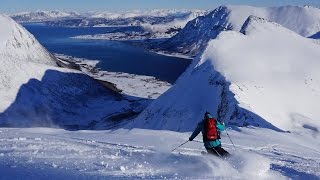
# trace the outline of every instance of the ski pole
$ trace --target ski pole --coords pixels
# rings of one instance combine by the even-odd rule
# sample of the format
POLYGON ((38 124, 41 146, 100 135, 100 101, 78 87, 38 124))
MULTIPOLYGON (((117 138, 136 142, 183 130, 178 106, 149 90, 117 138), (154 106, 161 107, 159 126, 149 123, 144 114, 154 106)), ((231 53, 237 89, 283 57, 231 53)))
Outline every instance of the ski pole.
POLYGON ((230 140, 235 150, 236 150, 235 146, 227 131, 227 129, 225 129, 226 133, 230 140))
POLYGON ((187 141, 183 143, 177 147, 172 150, 171 152, 172 152, 182 146, 188 142, 190 141, 188 139, 187 141))
POLYGON ((202 141, 194 140, 193 139, 194 142, 203 143, 202 141))

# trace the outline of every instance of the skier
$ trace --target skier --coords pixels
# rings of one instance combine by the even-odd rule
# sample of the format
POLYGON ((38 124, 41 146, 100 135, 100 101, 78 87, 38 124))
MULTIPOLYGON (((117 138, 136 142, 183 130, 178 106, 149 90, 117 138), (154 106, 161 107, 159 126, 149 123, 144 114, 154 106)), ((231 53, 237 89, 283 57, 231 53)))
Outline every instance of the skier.
POLYGON ((220 131, 224 131, 225 127, 224 123, 218 122, 220 121, 215 120, 209 112, 206 112, 202 121, 198 123, 197 127, 189 138, 189 141, 192 141, 200 132, 201 130, 203 137, 203 142, 206 149, 209 154, 212 154, 224 158, 230 155, 228 152, 221 147, 220 136, 220 131))

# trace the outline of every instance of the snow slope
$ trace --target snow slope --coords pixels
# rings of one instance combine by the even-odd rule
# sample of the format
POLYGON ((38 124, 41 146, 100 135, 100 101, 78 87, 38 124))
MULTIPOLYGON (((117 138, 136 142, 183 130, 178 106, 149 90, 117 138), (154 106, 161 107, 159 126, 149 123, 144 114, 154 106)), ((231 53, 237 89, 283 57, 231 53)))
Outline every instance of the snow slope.
POLYGON ((154 48, 156 49, 171 52, 178 52, 192 56, 196 55, 206 47, 208 41, 215 38, 221 31, 228 30, 240 31, 242 25, 249 16, 252 15, 264 18, 282 25, 303 36, 308 37, 315 35, 320 31, 320 9, 311 7, 284 6, 280 7, 262 7, 240 6, 221 6, 210 13, 204 16, 199 17, 189 22, 177 35, 154 48))
MULTIPOLYGON (((1 127, 0 132, 1 145, 0 150, 0 179, 11 177, 15 179, 23 177, 25 179, 76 179, 194 179, 313 179, 319 179, 320 160, 319 141, 312 139, 306 141, 300 138, 311 138, 307 135, 293 135, 289 133, 281 133, 266 129, 241 128, 237 131, 232 130, 228 131, 236 146, 237 150, 233 150, 231 144, 222 132, 222 142, 224 146, 234 156, 227 160, 222 160, 213 156, 201 155, 201 151, 205 150, 202 143, 196 142, 190 142, 173 152, 170 150, 184 142, 191 134, 166 131, 159 131, 139 129, 126 130, 122 129, 111 131, 67 131, 59 129, 38 128, 10 129, 1 127)), ((197 141, 202 138, 198 137, 197 141)))
POLYGON ((55 65, 55 61, 53 56, 44 48, 40 44, 34 37, 34 36, 27 31, 20 25, 16 23, 9 17, 5 15, 0 15, 0 23, 1 27, 0 34, 0 57, 5 57, 17 59, 24 61, 39 63, 50 65, 55 65))
POLYGON ((250 16, 244 24, 240 32, 232 31, 223 32, 215 39, 211 41, 202 55, 195 59, 185 73, 181 76, 173 87, 150 105, 135 121, 134 127, 158 129, 166 129, 178 131, 191 131, 207 109, 216 117, 228 123, 243 126, 251 125, 270 128, 277 130, 287 130, 300 132, 305 131, 318 134, 320 126, 319 113, 317 103, 320 99, 320 74, 318 70, 320 66, 320 46, 310 39, 303 37, 280 25, 261 18, 250 16))
POLYGON ((10 105, 14 100, 20 86, 24 83, 28 81, 30 77, 41 78, 43 72, 40 72, 41 68, 39 68, 40 64, 50 66, 55 66, 55 60, 52 55, 40 45, 38 41, 28 32, 20 25, 16 23, 10 18, 4 15, 0 15, 0 23, 1 27, 7 27, 5 28, 1 28, 0 35, 0 55, 1 63, 0 70, 1 84, 0 82, 1 99, 0 110, 2 111, 10 105), (35 71, 30 71, 31 66, 35 67, 35 71))
POLYGON ((101 127, 107 126, 109 117, 118 113, 125 113, 141 106, 137 103, 132 107, 135 101, 120 99, 104 87, 88 76, 78 71, 69 70, 56 67, 56 60, 48 51, 44 49, 34 37, 21 26, 8 17, 0 14, 0 26, 3 27, 0 31, 0 97, 1 101, 0 106, 0 126, 71 126, 75 128, 94 128, 101 122, 101 127))

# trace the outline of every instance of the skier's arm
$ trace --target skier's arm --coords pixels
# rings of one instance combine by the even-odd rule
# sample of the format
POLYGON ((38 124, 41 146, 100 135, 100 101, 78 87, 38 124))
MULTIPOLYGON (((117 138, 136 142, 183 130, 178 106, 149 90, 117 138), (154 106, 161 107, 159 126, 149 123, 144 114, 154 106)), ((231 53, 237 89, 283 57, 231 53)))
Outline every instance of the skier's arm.
POLYGON ((200 123, 199 122, 196 128, 190 137, 189 136, 189 141, 191 141, 201 132, 202 128, 202 124, 200 123))
POLYGON ((216 121, 216 126, 219 131, 224 131, 225 129, 225 124, 219 121, 216 121))

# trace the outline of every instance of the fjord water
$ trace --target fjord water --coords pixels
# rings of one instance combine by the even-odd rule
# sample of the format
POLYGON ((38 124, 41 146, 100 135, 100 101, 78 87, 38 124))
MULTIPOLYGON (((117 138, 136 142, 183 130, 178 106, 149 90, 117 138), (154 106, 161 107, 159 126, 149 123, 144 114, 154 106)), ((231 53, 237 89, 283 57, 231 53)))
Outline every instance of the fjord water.
POLYGON ((148 51, 141 47, 133 46, 126 42, 102 40, 88 40, 69 38, 72 37, 82 35, 88 35, 100 34, 109 32, 130 31, 141 31, 140 27, 76 27, 72 28, 66 27, 56 27, 32 23, 34 24, 23 24, 25 28, 35 36, 39 42, 51 52, 54 53, 58 53, 78 57, 96 60, 100 60, 98 67, 104 70, 114 72, 123 72, 135 74, 153 76, 161 80, 172 83, 185 71, 186 67, 190 64, 190 60, 176 57, 172 57, 155 54, 148 51))

